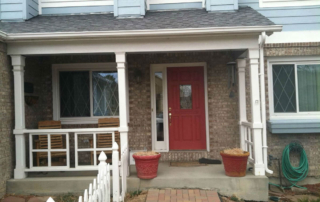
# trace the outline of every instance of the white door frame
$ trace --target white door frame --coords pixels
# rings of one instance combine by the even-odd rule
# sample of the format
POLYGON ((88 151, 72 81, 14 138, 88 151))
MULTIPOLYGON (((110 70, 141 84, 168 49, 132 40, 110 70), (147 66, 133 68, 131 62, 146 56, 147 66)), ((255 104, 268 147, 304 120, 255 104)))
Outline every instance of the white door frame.
POLYGON ((168 105, 167 84, 167 67, 185 67, 204 66, 204 79, 205 101, 205 108, 206 130, 206 145, 208 153, 210 149, 209 126, 208 105, 208 99, 207 76, 207 64, 204 62, 199 62, 197 63, 178 63, 156 64, 151 64, 150 78, 151 80, 150 84, 151 86, 151 116, 152 134, 151 132, 152 138, 152 150, 159 152, 169 152, 169 140, 168 117, 168 105), (156 142, 156 111, 154 110, 156 105, 155 94, 155 86, 154 73, 157 72, 162 72, 163 76, 163 111, 164 133, 164 142, 156 142))

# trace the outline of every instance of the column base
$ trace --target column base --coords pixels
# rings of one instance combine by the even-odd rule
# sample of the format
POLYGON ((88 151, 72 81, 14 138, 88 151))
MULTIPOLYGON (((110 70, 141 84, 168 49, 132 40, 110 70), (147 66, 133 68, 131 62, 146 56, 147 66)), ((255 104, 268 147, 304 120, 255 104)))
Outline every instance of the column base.
POLYGON ((25 173, 25 169, 16 169, 18 168, 14 169, 14 179, 23 179, 27 177, 28 176, 26 172, 25 173))
POLYGON ((256 176, 265 176, 265 171, 264 164, 254 164, 253 169, 253 174, 256 176))

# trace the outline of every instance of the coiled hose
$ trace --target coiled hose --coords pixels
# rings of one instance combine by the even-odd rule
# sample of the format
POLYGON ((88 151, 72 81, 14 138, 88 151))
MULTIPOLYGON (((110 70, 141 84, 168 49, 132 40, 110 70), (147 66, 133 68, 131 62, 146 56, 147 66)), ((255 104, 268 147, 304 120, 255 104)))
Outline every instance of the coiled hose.
POLYGON ((284 176, 291 184, 290 186, 286 187, 281 187, 282 186, 276 184, 270 183, 269 184, 280 187, 280 188, 286 189, 290 188, 294 186, 300 188, 305 189, 307 188, 299 186, 296 184, 300 181, 304 180, 307 176, 309 168, 307 156, 305 151, 302 145, 298 142, 293 142, 289 144, 288 144, 283 151, 282 156, 282 172, 284 176), (290 160, 290 152, 292 151, 296 151, 300 153, 300 157, 299 166, 297 167, 292 166, 290 160))

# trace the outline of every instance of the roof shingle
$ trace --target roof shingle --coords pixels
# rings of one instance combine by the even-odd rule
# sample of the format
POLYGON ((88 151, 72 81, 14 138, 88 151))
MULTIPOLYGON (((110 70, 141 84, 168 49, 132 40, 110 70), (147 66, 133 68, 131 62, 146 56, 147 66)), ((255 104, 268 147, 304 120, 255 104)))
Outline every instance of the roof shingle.
POLYGON ((141 30, 164 29, 194 28, 217 27, 250 26, 263 26, 274 25, 274 23, 267 18, 256 11, 249 7, 241 7, 236 12, 222 12, 208 13, 205 9, 193 10, 165 11, 153 12, 148 12, 144 18, 135 18, 117 19, 111 14, 72 15, 58 16, 38 16, 27 21, 23 22, 0 22, 0 30, 7 33, 30 33, 53 32, 73 32, 96 31, 108 31, 131 30, 141 30))

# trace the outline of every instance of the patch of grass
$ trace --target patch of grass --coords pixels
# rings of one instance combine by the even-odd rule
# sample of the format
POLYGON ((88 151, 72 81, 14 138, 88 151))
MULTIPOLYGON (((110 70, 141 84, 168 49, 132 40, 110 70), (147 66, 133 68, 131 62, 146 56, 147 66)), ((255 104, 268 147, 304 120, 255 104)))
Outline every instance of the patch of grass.
POLYGON ((142 191, 140 190, 136 190, 136 191, 129 193, 131 198, 136 196, 140 195, 142 191))
POLYGON ((302 199, 298 199, 298 202, 320 202, 320 198, 316 199, 310 199, 306 197, 307 198, 302 199))
POLYGON ((238 202, 240 201, 239 198, 234 195, 233 194, 230 198, 230 200, 238 202))
POLYGON ((67 194, 59 195, 55 197, 54 198, 55 202, 76 202, 78 201, 78 197, 73 195, 74 194, 69 193, 67 194))

